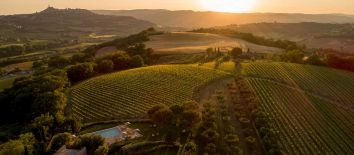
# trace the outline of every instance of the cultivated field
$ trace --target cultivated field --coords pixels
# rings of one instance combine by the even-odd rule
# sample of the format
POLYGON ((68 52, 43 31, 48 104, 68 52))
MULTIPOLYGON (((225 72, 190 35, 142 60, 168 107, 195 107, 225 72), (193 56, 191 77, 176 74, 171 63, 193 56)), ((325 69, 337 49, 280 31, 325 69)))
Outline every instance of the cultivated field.
MULTIPOLYGON (((276 131, 280 145, 284 151, 290 154, 354 154, 353 138, 354 126, 353 122, 354 118, 354 74, 349 72, 342 71, 328 68, 288 63, 270 62, 252 62, 252 63, 242 63, 242 73, 246 78, 250 86, 258 98, 260 107, 267 114, 270 119, 271 124, 276 131)), ((228 62, 218 66, 218 70, 231 71, 235 64, 228 62)), ((203 64, 204 67, 211 68, 215 65, 212 63, 203 64)))
POLYGON ((11 87, 13 82, 16 78, 17 77, 11 77, 9 78, 0 78, 0 92, 7 88, 10 88, 11 87))
POLYGON ((154 48, 156 54, 184 54, 199 53, 204 52, 209 47, 218 47, 223 48, 240 47, 245 49, 249 48, 253 52, 257 52, 261 53, 268 52, 277 52, 281 51, 281 49, 270 47, 257 45, 243 40, 231 38, 213 34, 196 33, 184 32, 174 32, 170 33, 166 33, 161 35, 150 36, 150 41, 146 42, 147 47, 154 48))
POLYGON ((193 94, 199 88, 214 80, 229 76, 231 75, 226 72, 188 65, 161 65, 128 70, 101 76, 85 81, 73 87, 71 93, 71 97, 72 109, 74 117, 82 119, 86 122, 88 122, 115 119, 134 118, 139 118, 144 117, 148 109, 157 104, 175 104, 184 102, 193 98, 193 94))
POLYGON ((323 67, 319 67, 307 65, 303 65, 287 63, 277 63, 261 62, 259 63, 249 63, 243 64, 243 73, 248 77, 256 78, 260 79, 290 87, 296 90, 300 90, 304 91, 313 96, 317 96, 329 101, 339 107, 350 111, 354 111, 354 100, 353 96, 354 88, 354 74, 350 72, 347 72, 323 67))

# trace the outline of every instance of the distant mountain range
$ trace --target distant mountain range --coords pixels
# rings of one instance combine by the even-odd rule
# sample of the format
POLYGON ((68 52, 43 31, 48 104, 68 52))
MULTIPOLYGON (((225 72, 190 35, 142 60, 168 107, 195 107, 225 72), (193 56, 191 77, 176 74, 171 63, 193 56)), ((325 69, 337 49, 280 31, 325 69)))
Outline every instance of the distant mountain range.
POLYGON ((126 16, 130 16, 134 17, 138 19, 146 20, 165 27, 179 27, 194 28, 205 27, 222 26, 234 24, 241 24, 256 23, 267 22, 290 23, 308 22, 327 23, 354 23, 354 15, 334 14, 304 14, 296 13, 298 14, 278 13, 231 13, 209 12, 182 11, 156 10, 92 10, 92 12, 99 14, 109 15, 126 16))
POLYGON ((0 38, 12 36, 17 37, 27 37, 42 38, 46 39, 51 38, 55 38, 59 36, 86 36, 92 33, 99 34, 122 35, 126 35, 138 32, 149 27, 155 27, 156 25, 150 22, 142 20, 139 20, 133 17, 123 16, 100 15, 84 9, 57 9, 50 7, 40 12, 32 14, 11 15, 5 16, 0 16, 0 38))

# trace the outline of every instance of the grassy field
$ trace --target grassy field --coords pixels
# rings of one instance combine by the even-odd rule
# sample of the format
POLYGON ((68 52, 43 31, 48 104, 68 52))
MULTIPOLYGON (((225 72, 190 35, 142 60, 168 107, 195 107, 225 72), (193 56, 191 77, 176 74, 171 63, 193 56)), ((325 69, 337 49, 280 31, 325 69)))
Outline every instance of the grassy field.
POLYGON ((19 68, 21 70, 31 70, 32 68, 33 61, 29 61, 27 62, 23 62, 9 65, 5 67, 2 68, 7 71, 11 71, 17 68, 19 68))
POLYGON ((21 76, 17 76, 17 77, 2 78, 0 78, 0 92, 7 88, 8 88, 12 87, 13 81, 17 78, 21 76))
POLYGON ((262 53, 267 52, 277 52, 281 51, 281 49, 264 46, 262 46, 247 42, 243 40, 226 37, 212 34, 193 33, 187 32, 175 32, 171 33, 166 33, 161 35, 151 36, 149 41, 145 43, 148 47, 154 48, 156 54, 174 54, 199 53, 204 52, 209 47, 223 47, 227 48, 234 47, 240 47, 245 49, 249 48, 253 52, 258 52, 262 53))
POLYGON ((138 118, 145 117, 146 111, 153 106, 157 104, 176 104, 184 102, 193 98, 193 94, 199 88, 216 79, 222 78, 231 75, 225 72, 189 65, 161 65, 128 70, 105 75, 90 79, 74 86, 71 91, 70 101, 72 105, 72 110, 74 117, 81 119, 85 122, 100 121, 105 120, 129 118, 138 118))
MULTIPOLYGON (((354 116, 353 110, 354 102, 353 94, 354 90, 354 73, 347 72, 323 67, 287 63, 273 62, 254 62, 252 63, 242 63, 242 73, 246 78, 250 86, 258 98, 261 110, 265 111, 268 116, 274 129, 276 129, 278 138, 280 145, 285 152, 291 154, 354 154, 353 136, 354 126, 353 122, 354 116)), ((231 63, 225 63, 219 69, 228 71, 234 65, 231 63)), ((209 63, 203 66, 211 68, 213 65, 209 63)))

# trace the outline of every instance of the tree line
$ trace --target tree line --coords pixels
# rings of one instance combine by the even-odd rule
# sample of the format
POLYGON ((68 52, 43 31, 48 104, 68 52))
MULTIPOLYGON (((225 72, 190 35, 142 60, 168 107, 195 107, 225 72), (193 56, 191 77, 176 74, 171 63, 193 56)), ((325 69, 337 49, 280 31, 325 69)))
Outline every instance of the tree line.
POLYGON ((61 47, 65 45, 69 45, 70 43, 70 41, 66 40, 58 40, 56 41, 49 41, 39 43, 35 43, 27 42, 23 44, 16 44, 6 45, 0 46, 0 57, 7 57, 21 55, 27 53, 29 53, 42 50, 46 50, 54 48, 61 47))
POLYGON ((305 48, 305 46, 304 45, 300 45, 293 41, 277 39, 267 38, 260 36, 253 35, 252 33, 248 33, 240 32, 228 29, 205 28, 204 28, 199 29, 193 30, 191 32, 203 33, 207 33, 218 34, 231 37, 236 38, 242 39, 255 44, 267 46, 280 48, 288 50, 304 50, 305 48))
POLYGON ((264 58, 277 61, 290 62, 292 63, 307 64, 319 66, 324 66, 333 68, 338 69, 350 71, 354 72, 354 56, 349 54, 345 54, 331 53, 322 52, 320 48, 317 52, 313 52, 313 53, 309 55, 304 52, 297 50, 292 50, 284 52, 285 53, 278 54, 272 53, 274 54, 267 54, 264 58))

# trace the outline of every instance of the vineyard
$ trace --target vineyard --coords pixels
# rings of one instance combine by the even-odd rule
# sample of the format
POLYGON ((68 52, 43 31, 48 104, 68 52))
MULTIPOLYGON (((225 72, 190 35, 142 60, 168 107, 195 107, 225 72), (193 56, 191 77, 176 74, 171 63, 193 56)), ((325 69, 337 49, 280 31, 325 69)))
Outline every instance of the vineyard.
MULTIPOLYGON (((260 109, 265 112, 271 123, 272 128, 276 130, 279 144, 284 152, 291 154, 354 154, 354 122, 354 73, 347 72, 323 67, 279 62, 266 62, 258 61, 249 63, 242 63, 242 75, 246 78, 248 83, 259 100, 260 109)), ((224 62, 216 69, 231 72, 234 66, 232 62, 224 62)), ((207 63, 202 66, 210 69, 214 67, 213 63, 207 63)))
POLYGON ((225 72, 187 65, 160 65, 129 70, 100 76, 83 82, 73 87, 70 93, 71 97, 70 100, 74 117, 81 119, 85 122, 97 121, 115 119, 124 119, 139 118, 143 117, 148 109, 157 104, 169 104, 180 103, 193 98, 194 92, 207 83, 217 79, 231 75, 225 72))
POLYGON ((280 145, 284 151, 290 154, 353 154, 354 150, 353 139, 354 125, 352 120, 354 119, 353 107, 354 99, 354 74, 342 71, 334 70, 326 68, 311 66, 286 63, 273 63, 257 62, 243 64, 243 73, 248 77, 247 80, 252 89, 258 97, 261 109, 266 112, 273 128, 277 130, 277 135, 280 145))
POLYGON ((285 85, 301 91, 304 91, 310 95, 319 97, 328 101, 334 104, 339 107, 354 112, 354 96, 353 98, 354 90, 354 73, 337 70, 323 67, 319 67, 307 65, 294 64, 288 63, 264 62, 256 62, 254 63, 247 63, 243 64, 243 72, 247 77, 256 78, 285 85))
POLYGON ((352 112, 339 108, 334 105, 317 98, 298 91, 289 89, 285 87, 268 82, 264 80, 249 78, 248 81, 253 90, 259 98, 261 109, 267 112, 266 113, 271 120, 273 128, 277 130, 280 144, 285 151, 291 154, 295 153, 306 154, 353 154, 354 150, 353 140, 354 138, 353 133, 354 125, 352 121, 354 119, 354 115, 352 112))

